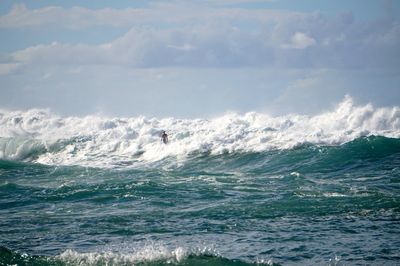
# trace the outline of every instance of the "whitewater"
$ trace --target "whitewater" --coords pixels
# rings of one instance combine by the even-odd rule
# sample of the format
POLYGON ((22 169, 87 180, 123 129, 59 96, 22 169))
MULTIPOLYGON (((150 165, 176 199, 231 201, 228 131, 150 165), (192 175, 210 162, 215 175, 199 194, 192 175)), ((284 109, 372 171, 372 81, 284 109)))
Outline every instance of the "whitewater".
POLYGON ((134 117, 109 117, 99 114, 81 117, 58 115, 49 110, 35 109, 20 111, 0 110, 0 265, 259 265, 400 265, 400 106, 383 107, 355 104, 349 95, 338 105, 316 115, 291 114, 278 116, 255 112, 242 114, 230 112, 217 117, 193 119, 134 117), (168 133, 169 143, 165 144, 159 139, 163 129, 168 133))
POLYGON ((375 135, 396 138, 400 137, 400 107, 382 108, 375 108, 370 104, 362 106, 355 106, 351 97, 346 97, 335 110, 314 116, 291 115, 272 117, 266 114, 251 112, 242 115, 231 113, 211 119, 182 119, 166 118, 162 119, 141 117, 129 118, 110 118, 99 116, 73 117, 60 117, 47 110, 31 110, 23 112, 0 111, 0 159, 29 161, 52 165, 72 165, 108 167, 116 167, 122 163, 124 167, 133 164, 153 162, 172 156, 182 161, 189 155, 195 153, 208 153, 212 154, 256 152, 285 149, 291 149, 302 144, 329 145, 339 145, 363 136, 375 135), (163 129, 169 134, 170 144, 165 146, 159 139, 163 129))

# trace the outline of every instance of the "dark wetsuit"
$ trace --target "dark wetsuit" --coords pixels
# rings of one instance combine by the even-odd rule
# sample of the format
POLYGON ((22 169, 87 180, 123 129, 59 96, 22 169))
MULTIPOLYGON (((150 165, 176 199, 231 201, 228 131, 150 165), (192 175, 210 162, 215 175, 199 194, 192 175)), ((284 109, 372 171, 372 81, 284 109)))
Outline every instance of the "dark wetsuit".
POLYGON ((161 136, 161 138, 164 144, 167 144, 168 142, 168 135, 164 132, 161 136))

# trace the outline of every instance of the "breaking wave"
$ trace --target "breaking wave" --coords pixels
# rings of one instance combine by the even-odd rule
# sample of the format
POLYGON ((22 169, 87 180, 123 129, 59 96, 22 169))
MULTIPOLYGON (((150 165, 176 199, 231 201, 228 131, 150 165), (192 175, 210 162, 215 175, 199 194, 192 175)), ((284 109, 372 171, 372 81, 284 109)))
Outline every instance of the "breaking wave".
POLYGON ((365 136, 379 136, 394 138, 400 138, 400 107, 376 108, 370 104, 359 106, 355 105, 351 97, 347 97, 332 111, 313 116, 293 114, 284 116, 273 117, 267 114, 252 112, 244 114, 231 113, 211 119, 185 119, 165 118, 161 119, 141 117, 129 118, 110 118, 101 116, 71 117, 60 117, 47 110, 34 109, 26 111, 0 111, 0 159, 6 160, 27 161, 53 165, 76 165, 106 167, 112 167, 124 164, 131 165, 137 163, 155 162, 171 156, 183 160, 189 155, 200 153, 221 154, 226 153, 259 152, 274 150, 291 149, 303 144, 322 145, 340 145, 365 136), (164 145, 160 140, 160 132, 165 129, 169 135, 170 144, 164 145))
POLYGON ((151 245, 136 249, 125 251, 114 251, 84 252, 79 252, 72 250, 67 250, 56 256, 41 256, 16 253, 4 247, 0 247, 0 262, 4 262, 7 265, 98 265, 174 265, 230 265, 234 266, 259 265, 274 265, 271 259, 260 259, 254 262, 247 262, 229 259, 222 257, 213 248, 205 247, 188 250, 179 246, 173 250, 161 245, 151 245))

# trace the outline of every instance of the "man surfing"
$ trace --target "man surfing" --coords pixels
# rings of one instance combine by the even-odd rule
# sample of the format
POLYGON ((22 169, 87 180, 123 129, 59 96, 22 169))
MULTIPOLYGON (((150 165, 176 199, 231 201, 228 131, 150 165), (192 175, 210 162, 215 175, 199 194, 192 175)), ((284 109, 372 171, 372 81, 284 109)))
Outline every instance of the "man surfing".
POLYGON ((163 131, 161 137, 162 142, 165 144, 169 143, 168 142, 168 136, 165 131, 163 131))

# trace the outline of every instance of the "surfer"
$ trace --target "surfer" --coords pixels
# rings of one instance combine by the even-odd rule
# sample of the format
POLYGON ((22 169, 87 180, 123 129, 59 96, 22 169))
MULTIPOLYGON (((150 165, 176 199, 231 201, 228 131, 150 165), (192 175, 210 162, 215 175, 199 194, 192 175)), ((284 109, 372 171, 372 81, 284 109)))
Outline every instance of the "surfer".
POLYGON ((166 144, 168 143, 168 136, 164 130, 161 136, 161 139, 165 145, 166 144))

